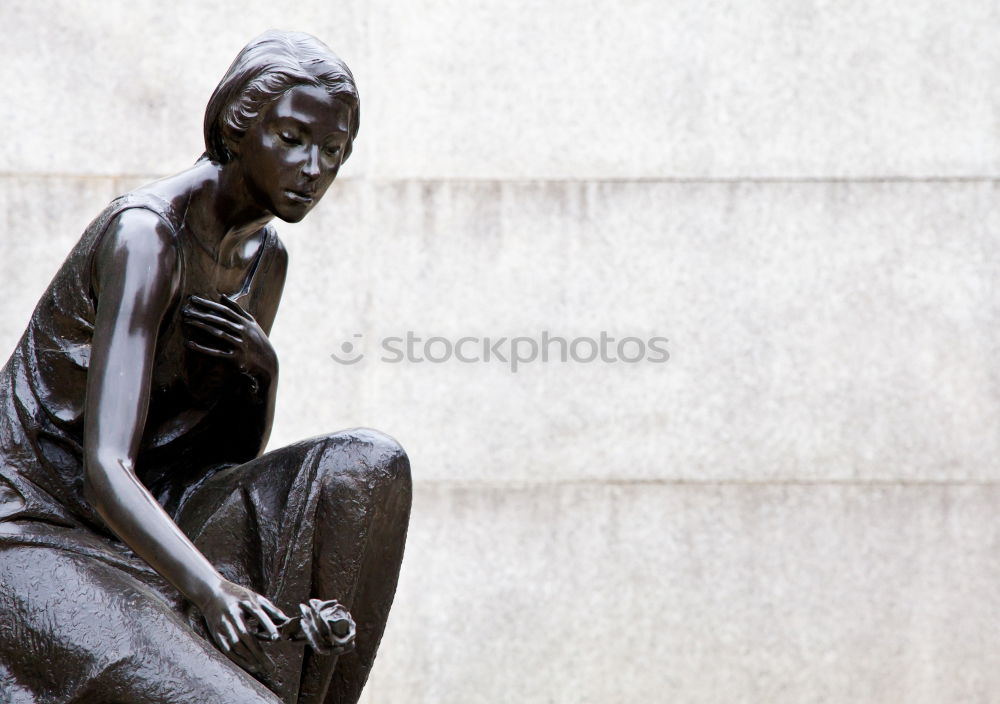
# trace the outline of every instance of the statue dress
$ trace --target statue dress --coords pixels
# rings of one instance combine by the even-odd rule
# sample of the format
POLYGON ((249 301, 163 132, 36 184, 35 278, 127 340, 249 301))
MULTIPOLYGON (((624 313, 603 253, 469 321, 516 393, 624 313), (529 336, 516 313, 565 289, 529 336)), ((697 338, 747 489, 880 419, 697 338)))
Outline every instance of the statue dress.
MULTIPOLYGON (((164 199, 140 189, 116 199, 91 223, 42 296, 17 347, 0 374, 0 702, 111 703, 263 702, 340 703, 356 701, 372 664, 395 589, 405 538, 411 495, 408 459, 395 440, 374 430, 356 429, 314 438, 259 456, 263 412, 254 381, 219 360, 185 348, 180 309, 192 294, 218 299, 218 291, 199 290, 198 277, 186 275, 199 243, 182 233, 182 221, 164 199), (92 282, 93 256, 102 235, 117 214, 134 207, 152 211, 171 227, 181 266, 181 292, 166 314, 158 333, 148 412, 135 474, 223 577, 266 596, 289 614, 311 597, 341 600, 357 621, 356 649, 339 657, 316 654, 303 644, 284 640, 264 644, 267 666, 252 677, 214 647, 195 608, 107 528, 84 494, 83 435, 87 375, 98 300, 92 282)), ((261 244, 235 300, 254 316, 257 296, 285 250, 272 227, 266 225, 261 244)))

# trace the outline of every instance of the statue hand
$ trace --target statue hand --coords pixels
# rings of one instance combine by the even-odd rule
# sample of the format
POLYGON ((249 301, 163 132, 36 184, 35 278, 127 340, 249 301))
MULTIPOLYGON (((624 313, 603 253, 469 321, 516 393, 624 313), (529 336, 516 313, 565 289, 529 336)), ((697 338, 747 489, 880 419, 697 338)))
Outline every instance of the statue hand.
POLYGON ((250 375, 256 379, 262 377, 266 380, 272 379, 277 371, 277 358, 266 334, 260 327, 253 316, 227 295, 222 297, 222 304, 197 296, 191 296, 182 313, 187 324, 204 331, 213 337, 214 346, 188 340, 185 344, 190 348, 208 355, 230 360, 242 372, 250 375))
POLYGON ((336 600, 323 601, 311 598, 308 603, 303 603, 298 606, 302 615, 294 617, 278 627, 282 637, 295 641, 307 641, 316 653, 322 655, 341 655, 354 649, 356 634, 356 624, 348 610, 336 600))
POLYGON ((202 604, 198 604, 208 630, 219 649, 232 660, 249 672, 254 673, 270 670, 270 662, 261 647, 259 640, 277 640, 280 636, 277 624, 284 625, 290 619, 266 598, 250 590, 229 581, 223 581, 218 589, 202 604))

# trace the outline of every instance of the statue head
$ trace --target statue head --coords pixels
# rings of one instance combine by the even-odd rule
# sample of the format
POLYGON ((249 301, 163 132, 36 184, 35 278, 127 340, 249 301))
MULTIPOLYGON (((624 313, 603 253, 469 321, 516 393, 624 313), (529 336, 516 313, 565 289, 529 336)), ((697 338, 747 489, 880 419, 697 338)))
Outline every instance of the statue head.
POLYGON ((343 161, 350 155, 359 124, 359 97, 352 73, 343 61, 318 39, 306 33, 270 30, 258 36, 242 49, 216 88, 207 105, 204 123, 206 157, 224 165, 233 158, 233 148, 270 106, 289 90, 297 86, 320 86, 350 110, 349 137, 344 148, 343 161))

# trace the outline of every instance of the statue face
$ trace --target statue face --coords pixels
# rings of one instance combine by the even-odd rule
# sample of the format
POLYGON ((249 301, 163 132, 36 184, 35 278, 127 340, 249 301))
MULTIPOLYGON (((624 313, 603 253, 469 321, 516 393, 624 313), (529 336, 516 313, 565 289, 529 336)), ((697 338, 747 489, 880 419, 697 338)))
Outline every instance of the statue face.
POLYGON ((299 222, 322 197, 336 176, 342 162, 344 149, 349 137, 350 109, 343 103, 335 99, 322 86, 298 85, 287 91, 267 109, 263 116, 254 123, 238 144, 236 159, 253 198, 276 217, 288 222, 299 222))

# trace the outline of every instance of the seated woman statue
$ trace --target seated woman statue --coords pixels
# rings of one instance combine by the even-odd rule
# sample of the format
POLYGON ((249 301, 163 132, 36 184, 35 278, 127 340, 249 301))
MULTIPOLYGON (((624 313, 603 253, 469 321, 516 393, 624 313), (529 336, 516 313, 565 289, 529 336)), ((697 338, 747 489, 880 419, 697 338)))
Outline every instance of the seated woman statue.
POLYGON ((326 435, 261 455, 271 428, 278 374, 277 359, 268 339, 284 283, 288 256, 269 221, 299 222, 321 199, 351 151, 359 123, 359 98, 351 71, 323 44, 307 34, 270 31, 244 47, 209 100, 204 125, 206 152, 190 169, 120 196, 91 223, 39 301, 24 334, 0 375, 0 702, 57 704, 356 703, 375 656, 394 594, 405 539, 411 496, 408 459, 396 441, 374 430, 358 429, 326 435))

